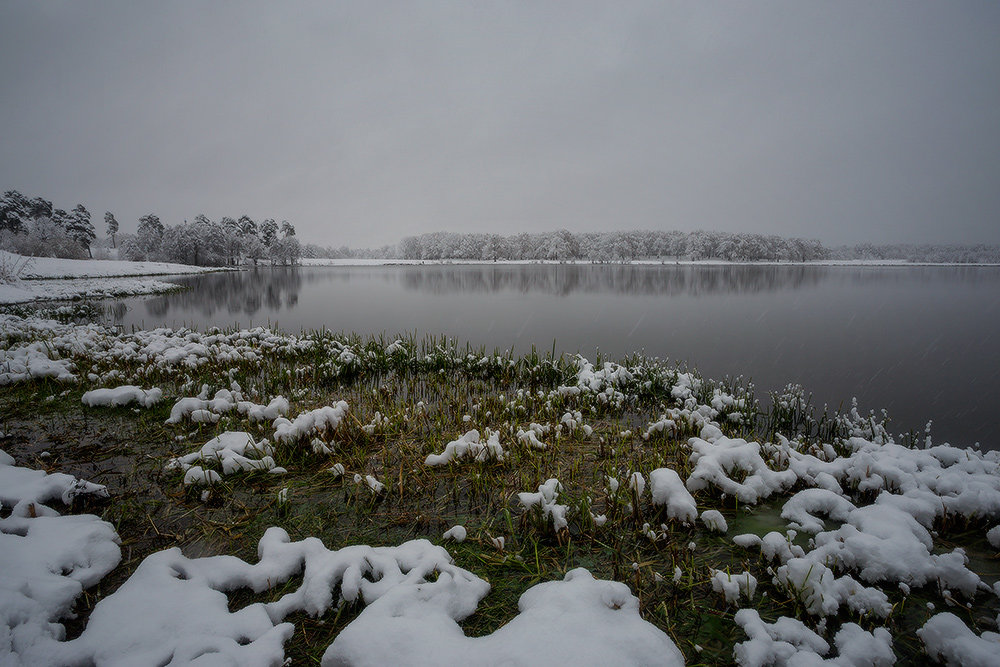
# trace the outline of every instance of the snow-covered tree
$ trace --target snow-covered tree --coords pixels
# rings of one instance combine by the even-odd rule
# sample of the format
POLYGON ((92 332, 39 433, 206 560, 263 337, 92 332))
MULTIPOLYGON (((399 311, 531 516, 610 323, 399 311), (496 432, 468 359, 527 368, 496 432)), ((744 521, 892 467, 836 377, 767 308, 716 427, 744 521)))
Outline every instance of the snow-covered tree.
POLYGON ((96 231, 91 221, 91 217, 89 212, 82 204, 78 204, 67 217, 66 230, 69 236, 87 250, 88 256, 93 257, 91 249, 91 245, 96 239, 96 231))
POLYGON ((255 266, 261 260, 267 257, 268 251, 261 240, 255 234, 244 238, 243 242, 244 244, 243 251, 247 257, 252 260, 255 266))
POLYGON ((265 247, 269 247, 277 237, 278 231, 278 226, 275 220, 269 218, 263 221, 260 226, 260 235, 262 243, 265 247))
POLYGON ((237 223, 240 236, 244 237, 257 236, 258 232, 257 223, 251 218, 245 214, 238 219, 237 223))
POLYGON ((402 239, 399 246, 400 255, 406 259, 422 259, 422 253, 423 245, 420 237, 409 236, 402 239))
POLYGON ((273 264, 291 265, 296 263, 301 255, 301 248, 298 239, 293 235, 287 235, 282 238, 275 240, 269 248, 269 255, 273 264))
POLYGON ((28 202, 28 208, 27 212, 29 217, 34 220, 45 218, 52 219, 54 212, 52 202, 39 197, 35 197, 28 202))
POLYGON ((116 236, 119 229, 119 224, 112 212, 109 211, 105 213, 106 235, 111 238, 113 247, 117 247, 116 240, 116 236))
POLYGON ((294 237, 296 233, 295 227, 287 220, 283 220, 280 227, 282 238, 294 237))
POLYGON ((163 225, 158 217, 154 214, 146 214, 139 219, 136 238, 139 247, 144 255, 148 257, 156 252, 159 248, 165 230, 163 225))
POLYGON ((27 198, 19 192, 15 190, 9 190, 0 197, 0 231, 7 231, 15 233, 22 232, 29 208, 29 202, 27 198))

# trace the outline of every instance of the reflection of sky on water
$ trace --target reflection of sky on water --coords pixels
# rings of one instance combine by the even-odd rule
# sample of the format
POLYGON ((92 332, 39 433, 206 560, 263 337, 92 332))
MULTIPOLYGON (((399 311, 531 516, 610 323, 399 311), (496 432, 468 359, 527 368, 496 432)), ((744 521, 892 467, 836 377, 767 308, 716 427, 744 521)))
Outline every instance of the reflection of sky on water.
POLYGON ((1000 447, 992 397, 1000 393, 1000 348, 995 333, 1000 325, 1000 270, 994 268, 739 266, 694 267, 690 266, 485 265, 467 266, 328 267, 214 274, 176 279, 192 287, 188 292, 126 301, 127 310, 113 317, 127 326, 245 326, 269 323, 290 331, 318 328, 365 333, 442 333, 473 344, 527 351, 532 346, 593 355, 599 350, 615 358, 633 351, 689 362, 708 376, 741 375, 753 378, 760 395, 794 381, 813 391, 816 404, 845 405, 856 395, 863 410, 885 406, 896 421, 894 430, 920 429, 933 418, 935 439, 1000 447))

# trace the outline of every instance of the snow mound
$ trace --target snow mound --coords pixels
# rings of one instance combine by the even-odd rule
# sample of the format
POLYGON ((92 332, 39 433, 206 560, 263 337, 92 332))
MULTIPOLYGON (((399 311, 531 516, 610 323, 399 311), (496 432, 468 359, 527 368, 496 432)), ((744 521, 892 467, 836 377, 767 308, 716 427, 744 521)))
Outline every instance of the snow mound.
POLYGON ((113 388, 104 388, 88 391, 82 395, 82 404, 93 407, 100 406, 123 406, 134 402, 144 407, 150 407, 159 401, 162 397, 162 389, 154 388, 148 390, 132 385, 123 385, 113 388))
POLYGON ((11 514, 0 521, 0 570, 3 574, 0 586, 0 664, 24 665, 55 662, 51 660, 36 660, 30 656, 38 647, 54 645, 64 637, 65 629, 58 621, 71 615, 74 600, 87 588, 96 584, 119 563, 121 556, 118 537, 113 526, 92 515, 62 516, 42 502, 61 498, 68 503, 78 494, 108 495, 105 487, 84 482, 66 474, 47 474, 13 465, 13 459, 0 450, 0 507, 11 514))
POLYGON ((538 424, 532 423, 527 431, 519 429, 516 434, 517 440, 523 445, 530 448, 543 451, 549 446, 538 438, 545 433, 544 427, 538 424))
POLYGON ((0 350, 0 386, 33 379, 52 378, 62 382, 74 382, 78 379, 74 373, 75 367, 70 359, 59 358, 57 352, 44 342, 34 342, 27 344, 0 350))
POLYGON ((741 667, 764 667, 770 665, 818 665, 823 664, 846 667, 880 667, 894 664, 896 659, 892 649, 892 639, 890 633, 880 626, 870 633, 854 623, 845 623, 833 638, 839 655, 826 660, 822 658, 832 649, 828 642, 797 619, 782 616, 774 624, 763 621, 756 610, 742 608, 735 616, 735 621, 749 637, 748 641, 737 644, 734 649, 734 658, 741 667))
POLYGON ((722 513, 717 510, 705 510, 701 516, 701 520, 708 529, 715 532, 724 533, 728 532, 728 525, 722 513))
POLYGON ((467 529, 461 525, 455 525, 442 535, 442 539, 449 540, 449 539, 453 540, 457 543, 463 542, 467 536, 467 529))
POLYGON ((925 645, 925 651, 929 656, 950 666, 977 667, 988 667, 996 665, 1000 651, 1000 634, 985 631, 980 637, 969 629, 960 618, 947 611, 933 616, 916 632, 925 645))
POLYGON ((31 504, 41 505, 50 501, 59 500, 68 505, 72 503, 75 497, 82 495, 92 495, 105 498, 110 494, 105 486, 91 483, 63 473, 49 473, 13 465, 15 460, 0 449, 0 505, 12 508, 15 514, 28 512, 24 508, 31 504))
POLYGON ((529 589, 519 598, 519 615, 491 635, 475 638, 466 637, 457 622, 467 614, 467 606, 455 606, 451 577, 414 589, 399 586, 371 605, 343 630, 323 656, 323 667, 400 664, 428 666, 482 664, 568 664, 586 666, 658 664, 669 667, 684 665, 683 656, 666 634, 639 617, 638 600, 623 583, 596 580, 587 570, 580 568, 568 571, 563 581, 544 582, 529 589))
POLYGON ((702 430, 702 437, 693 437, 688 441, 693 451, 689 460, 695 466, 687 481, 687 489, 692 492, 703 490, 713 486, 728 495, 737 497, 741 503, 755 504, 775 493, 792 487, 799 479, 793 470, 774 471, 767 464, 761 454, 761 444, 740 439, 730 439, 717 432, 718 428, 707 424, 702 430), (732 474, 737 470, 745 472, 747 476, 741 483, 732 478, 732 474))
POLYGON ((714 591, 723 595, 728 604, 737 605, 742 596, 752 601, 756 591, 757 579, 748 572, 743 572, 735 575, 721 570, 713 570, 711 581, 714 591))

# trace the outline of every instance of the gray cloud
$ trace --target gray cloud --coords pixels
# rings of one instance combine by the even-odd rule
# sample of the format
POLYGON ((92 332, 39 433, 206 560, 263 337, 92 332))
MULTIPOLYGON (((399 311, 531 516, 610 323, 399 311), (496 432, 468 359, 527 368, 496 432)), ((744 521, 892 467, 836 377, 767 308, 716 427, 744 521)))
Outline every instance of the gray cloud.
POLYGON ((204 214, 288 218, 306 240, 325 244, 373 245, 394 242, 406 234, 446 229, 513 232, 563 227, 581 231, 644 228, 743 230, 817 237, 829 243, 863 241, 1000 242, 1000 45, 1000 5, 992 2, 822 3, 317 3, 6 3, 0 4, 0 129, 3 133, 0 186, 48 196, 64 207, 82 202, 98 215, 111 208, 128 229, 142 213, 154 211, 170 224, 204 214))

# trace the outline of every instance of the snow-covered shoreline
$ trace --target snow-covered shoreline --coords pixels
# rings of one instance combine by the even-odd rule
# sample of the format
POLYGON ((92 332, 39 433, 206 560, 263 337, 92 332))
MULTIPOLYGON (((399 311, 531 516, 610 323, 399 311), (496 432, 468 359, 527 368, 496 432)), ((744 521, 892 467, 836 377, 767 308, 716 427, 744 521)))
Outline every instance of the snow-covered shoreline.
POLYGON ((0 250, 0 261, 9 266, 21 266, 17 282, 8 284, 0 283, 0 304, 19 304, 43 301, 76 300, 84 298, 101 299, 156 294, 180 289, 177 284, 149 277, 207 273, 227 269, 216 267, 203 267, 161 262, 87 259, 81 260, 41 257, 29 258, 0 250))
POLYGON ((227 270, 225 267, 206 267, 164 262, 91 259, 80 260, 45 257, 28 258, 2 251, 6 259, 26 263, 20 274, 22 280, 78 279, 85 278, 109 278, 193 274, 227 270))

